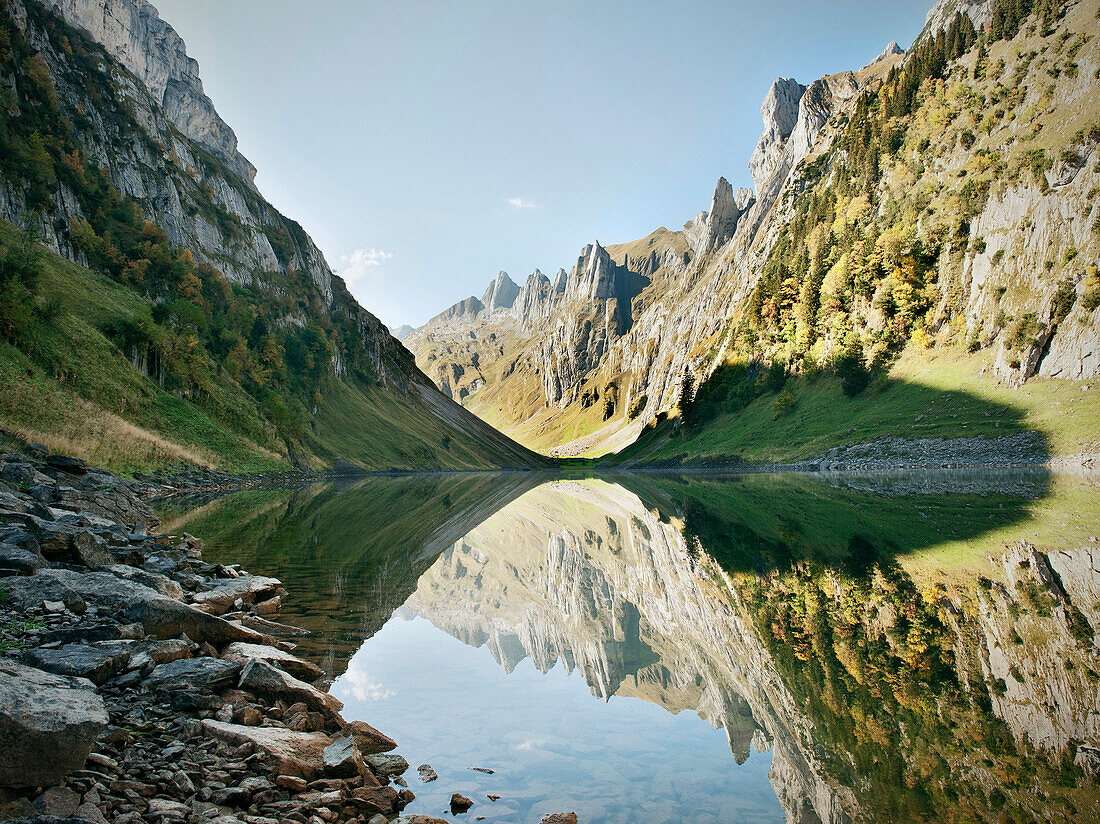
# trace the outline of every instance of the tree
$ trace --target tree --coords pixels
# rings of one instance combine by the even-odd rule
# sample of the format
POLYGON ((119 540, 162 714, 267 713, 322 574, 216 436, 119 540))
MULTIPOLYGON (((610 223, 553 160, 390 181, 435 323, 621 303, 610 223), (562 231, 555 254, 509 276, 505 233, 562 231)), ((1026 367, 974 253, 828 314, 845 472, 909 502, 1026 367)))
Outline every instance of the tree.
POLYGON ((677 406, 682 425, 687 426, 694 406, 695 396, 695 382, 693 374, 690 370, 685 370, 680 386, 680 394, 677 402, 677 406))

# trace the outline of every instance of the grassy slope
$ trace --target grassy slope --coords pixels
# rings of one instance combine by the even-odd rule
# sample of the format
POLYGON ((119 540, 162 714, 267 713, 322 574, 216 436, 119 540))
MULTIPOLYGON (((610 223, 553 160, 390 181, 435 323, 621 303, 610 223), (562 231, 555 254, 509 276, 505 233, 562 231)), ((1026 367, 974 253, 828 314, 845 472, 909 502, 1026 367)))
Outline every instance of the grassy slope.
MULTIPOLYGON (((251 398, 226 375, 219 376, 215 390, 201 399, 187 400, 163 390, 132 366, 120 350, 98 330, 103 323, 121 315, 132 316, 145 298, 106 277, 87 270, 51 252, 45 252, 38 294, 41 315, 17 346, 0 341, 0 428, 123 473, 192 463, 237 471, 260 471, 290 468, 285 446, 271 426, 262 421, 251 398)), ((483 432, 447 424, 414 398, 402 398, 381 387, 360 387, 337 381, 330 385, 320 414, 314 419, 315 466, 339 454, 370 469, 409 468, 486 468, 518 462, 483 432)), ((17 241, 11 225, 0 220, 0 245, 17 241)))
POLYGON ((760 396, 742 413, 722 415, 704 425, 685 442, 670 423, 646 430, 638 441, 611 460, 685 462, 726 459, 761 463, 794 461, 818 456, 835 446, 863 442, 886 436, 909 438, 941 438, 1002 435, 1025 430, 1041 431, 1054 455, 1071 455, 1100 440, 1100 388, 1069 381, 1035 378, 1016 390, 982 373, 989 355, 966 355, 949 347, 926 350, 911 345, 891 370, 887 379, 877 382, 855 398, 844 397, 837 379, 826 374, 815 381, 799 378, 787 383, 797 402, 791 412, 777 419, 773 406, 775 395, 760 396))

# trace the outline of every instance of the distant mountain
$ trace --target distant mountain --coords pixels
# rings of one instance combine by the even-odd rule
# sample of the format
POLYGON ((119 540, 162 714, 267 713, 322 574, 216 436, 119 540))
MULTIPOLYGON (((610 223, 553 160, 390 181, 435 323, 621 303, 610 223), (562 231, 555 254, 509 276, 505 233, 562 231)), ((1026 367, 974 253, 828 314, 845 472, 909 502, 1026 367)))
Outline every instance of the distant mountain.
MULTIPOLYGON (((805 83, 778 77, 760 107, 764 129, 749 161, 754 191, 734 189, 722 178, 709 207, 676 232, 664 228, 629 244, 587 246, 570 273, 551 278, 532 273, 507 314, 468 313, 430 322, 406 339, 418 363, 443 390, 527 445, 564 454, 612 452, 632 442, 646 426, 675 411, 686 373, 703 382, 722 364, 775 363, 793 375, 852 370, 868 375, 885 374, 907 345, 968 352, 983 365, 983 379, 1019 384, 1035 375, 1083 381, 1100 375, 1098 174, 1100 33, 1095 15, 1083 3, 942 0, 929 12, 925 27, 907 53, 893 42, 868 66, 805 83)), ((732 409, 742 402, 713 387, 705 394, 732 409)))
POLYGON ((395 328, 390 328, 390 332, 397 340, 402 341, 415 330, 413 326, 407 324, 403 324, 395 328))
POLYGON ((358 304, 302 228, 268 203, 254 185, 255 168, 237 151, 236 138, 203 91, 197 67, 178 35, 146 0, 10 0, 0 8, 0 217, 31 234, 0 230, 15 298, 0 308, 0 425, 36 440, 48 440, 97 460, 122 460, 105 446, 112 436, 87 434, 94 421, 140 442, 141 466, 185 459, 230 466, 327 466, 339 457, 368 468, 529 466, 539 459, 437 392, 404 348, 372 314, 358 304), (38 255, 32 237, 40 238, 55 255, 38 255), (54 410, 52 418, 35 412, 44 406, 54 410))

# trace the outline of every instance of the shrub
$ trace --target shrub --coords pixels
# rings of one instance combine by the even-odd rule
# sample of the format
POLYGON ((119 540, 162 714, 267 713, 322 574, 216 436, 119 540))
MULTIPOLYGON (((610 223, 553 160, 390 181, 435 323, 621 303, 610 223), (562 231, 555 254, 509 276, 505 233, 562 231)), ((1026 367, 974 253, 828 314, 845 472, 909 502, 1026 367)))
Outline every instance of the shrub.
POLYGON ((6 246, 0 253, 0 338, 13 342, 23 335, 33 320, 35 313, 35 292, 41 271, 41 253, 38 245, 28 234, 23 234, 17 241, 6 246))
POLYGON ((788 390, 783 390, 776 398, 773 402, 772 407, 775 412, 775 418, 787 415, 791 412, 796 405, 796 397, 788 390))
POLYGON ((1052 302, 1052 316, 1055 322, 1059 323, 1067 317, 1077 299, 1076 289, 1073 279, 1065 276, 1059 283, 1052 302))

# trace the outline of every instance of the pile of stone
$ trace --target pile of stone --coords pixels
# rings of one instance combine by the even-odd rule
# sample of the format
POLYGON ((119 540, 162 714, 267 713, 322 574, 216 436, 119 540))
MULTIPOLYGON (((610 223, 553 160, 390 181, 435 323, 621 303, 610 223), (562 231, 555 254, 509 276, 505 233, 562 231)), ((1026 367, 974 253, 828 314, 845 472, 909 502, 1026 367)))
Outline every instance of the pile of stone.
POLYGON ((119 479, 75 459, 31 449, 1 456, 0 482, 0 820, 47 821, 49 817, 88 822, 204 822, 211 824, 390 822, 414 796, 399 776, 409 765, 393 751, 395 742, 363 722, 346 723, 317 666, 294 655, 292 639, 303 632, 276 621, 285 592, 278 580, 202 561, 200 540, 156 533, 157 519, 142 498, 158 485, 119 479))

